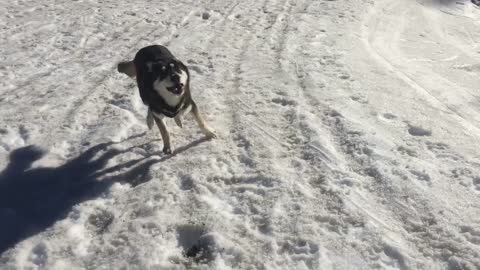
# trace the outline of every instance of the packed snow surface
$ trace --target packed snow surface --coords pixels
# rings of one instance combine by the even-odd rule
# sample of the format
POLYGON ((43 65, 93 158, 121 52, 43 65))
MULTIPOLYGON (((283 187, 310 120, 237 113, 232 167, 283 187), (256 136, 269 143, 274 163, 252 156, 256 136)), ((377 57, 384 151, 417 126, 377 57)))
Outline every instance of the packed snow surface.
POLYGON ((198 0, 135 0, 17 1, 0 2, 0 227, 0 269, 357 269, 480 269, 480 9, 470 1, 424 0, 198 0), (138 49, 151 44, 165 45, 191 69, 193 95, 209 125, 217 131, 218 139, 206 140, 191 116, 185 116, 183 130, 168 120, 175 150, 172 155, 163 155, 159 130, 148 130, 145 122, 147 110, 141 101, 135 81, 116 71, 118 61, 131 60, 138 49))

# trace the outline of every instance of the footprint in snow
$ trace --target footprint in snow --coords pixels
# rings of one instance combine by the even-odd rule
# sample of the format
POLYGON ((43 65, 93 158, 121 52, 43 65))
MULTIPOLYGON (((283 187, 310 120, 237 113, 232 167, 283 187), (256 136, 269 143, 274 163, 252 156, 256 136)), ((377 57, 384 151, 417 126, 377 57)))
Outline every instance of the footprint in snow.
POLYGON ((318 244, 308 240, 298 239, 300 240, 288 240, 283 243, 278 243, 279 249, 277 252, 279 254, 290 259, 294 259, 301 256, 303 262, 309 267, 304 267, 304 269, 319 269, 320 265, 318 259, 321 255, 320 248, 318 244))
POLYGON ((100 209, 96 209, 94 213, 93 213, 88 217, 88 221, 89 227, 91 227, 94 232, 101 234, 107 230, 109 226, 113 223, 114 218, 114 214, 111 212, 106 210, 100 209))
POLYGON ((185 191, 192 190, 195 184, 195 182, 192 176, 190 175, 185 175, 181 177, 180 185, 180 189, 185 191))
POLYGON ((207 12, 203 12, 202 15, 202 19, 204 20, 208 20, 210 18, 210 14, 207 12))
POLYGON ((399 146, 397 149, 397 151, 403 155, 407 155, 412 157, 416 157, 418 156, 417 152, 412 149, 408 148, 404 146, 399 146))
POLYGON ((472 180, 472 181, 474 188, 475 191, 480 192, 480 176, 478 177, 474 177, 472 180))
POLYGON ((410 173, 414 175, 416 178, 417 179, 422 181, 429 182, 431 181, 431 178, 429 174, 424 171, 416 170, 410 170, 410 173))
POLYGON ((408 132, 410 135, 415 136, 430 136, 432 135, 432 131, 428 129, 424 128, 420 126, 409 125, 408 132))
POLYGON ((466 240, 475 245, 480 245, 480 230, 473 224, 471 225, 464 225, 460 226, 460 232, 466 239, 466 240))
POLYGON ((197 65, 189 65, 189 69, 199 74, 200 75, 204 74, 204 72, 201 66, 197 65))
POLYGON ((296 102, 292 100, 290 100, 283 98, 276 98, 272 99, 272 102, 276 104, 278 104, 282 106, 291 106, 296 105, 296 102))
POLYGON ((27 142, 29 140, 30 136, 30 134, 26 127, 24 125, 20 125, 19 128, 19 134, 24 141, 27 142))
POLYGON ((44 267, 48 261, 48 253, 47 246, 42 242, 33 247, 33 248, 30 254, 29 259, 32 263, 40 268, 44 267))
POLYGON ((360 94, 355 94, 349 97, 352 99, 352 100, 362 104, 366 104, 368 103, 368 99, 364 96, 360 94))
POLYGON ((442 152, 448 150, 449 150, 449 146, 447 144, 439 142, 438 143, 430 142, 426 142, 427 147, 430 151, 435 152, 442 152))
POLYGON ((332 109, 331 111, 327 112, 327 115, 334 118, 339 117, 341 118, 342 116, 342 114, 336 110, 332 109))
POLYGON ((463 158, 451 151, 450 147, 446 144, 441 142, 433 142, 427 141, 426 143, 427 149, 435 155, 435 157, 445 159, 458 160, 463 158))
POLYGON ((396 115, 389 113, 385 113, 381 116, 384 118, 390 120, 396 119, 397 117, 396 115))

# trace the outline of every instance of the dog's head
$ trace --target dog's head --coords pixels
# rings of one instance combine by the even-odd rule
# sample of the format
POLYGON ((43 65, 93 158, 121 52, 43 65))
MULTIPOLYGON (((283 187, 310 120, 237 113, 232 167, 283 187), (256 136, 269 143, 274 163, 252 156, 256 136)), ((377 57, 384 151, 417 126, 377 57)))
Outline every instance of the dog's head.
POLYGON ((175 59, 168 62, 163 61, 149 62, 147 64, 148 71, 153 75, 153 79, 164 86, 170 92, 176 95, 182 95, 184 92, 187 83, 188 77, 185 66, 178 60, 175 59))

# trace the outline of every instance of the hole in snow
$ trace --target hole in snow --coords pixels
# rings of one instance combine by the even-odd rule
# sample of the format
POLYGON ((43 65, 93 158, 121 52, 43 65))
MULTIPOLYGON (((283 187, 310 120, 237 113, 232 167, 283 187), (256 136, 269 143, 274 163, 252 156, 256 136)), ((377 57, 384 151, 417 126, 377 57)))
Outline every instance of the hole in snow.
POLYGON ((177 239, 178 243, 183 249, 185 256, 191 258, 198 262, 207 262, 211 261, 215 258, 215 254, 218 249, 218 246, 216 238, 213 233, 207 233, 204 226, 192 225, 184 225, 177 228, 177 239))

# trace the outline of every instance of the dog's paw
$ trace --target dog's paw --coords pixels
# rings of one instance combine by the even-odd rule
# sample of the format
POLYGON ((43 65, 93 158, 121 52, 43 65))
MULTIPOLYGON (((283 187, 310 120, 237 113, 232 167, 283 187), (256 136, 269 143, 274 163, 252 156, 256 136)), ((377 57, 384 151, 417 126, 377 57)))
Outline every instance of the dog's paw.
POLYGON ((172 154, 172 151, 170 147, 164 147, 163 149, 163 153, 168 155, 172 154))
POLYGON ((213 139, 217 138, 217 136, 215 132, 210 130, 206 131, 205 132, 205 136, 209 139, 213 139))

